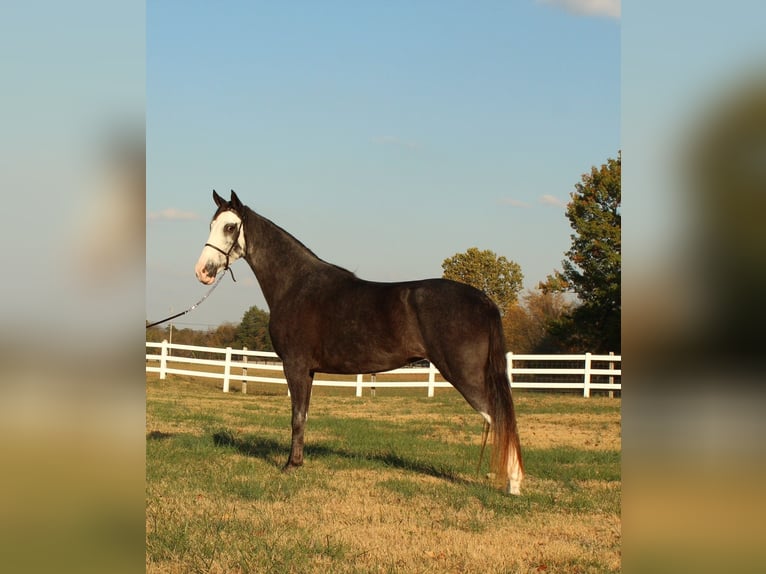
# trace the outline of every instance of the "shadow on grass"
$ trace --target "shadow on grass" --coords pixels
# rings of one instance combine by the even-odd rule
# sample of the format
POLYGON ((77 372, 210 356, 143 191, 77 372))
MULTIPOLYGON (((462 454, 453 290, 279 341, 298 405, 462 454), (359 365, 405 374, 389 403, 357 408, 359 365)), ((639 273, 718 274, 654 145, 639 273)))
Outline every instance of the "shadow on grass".
POLYGON ((146 438, 148 440, 161 440, 171 438, 174 434, 155 430, 147 433, 146 438))
MULTIPOLYGON (((422 474, 449 481, 458 484, 474 484, 474 482, 458 475, 455 471, 419 460, 411 459, 392 451, 378 452, 371 452, 353 451, 320 443, 305 446, 305 453, 308 457, 317 458, 327 458, 336 457, 350 461, 362 461, 382 464, 386 466, 422 474)), ((213 433, 213 441, 216 446, 223 446, 232 447, 242 454, 258 458, 277 467, 281 467, 280 459, 286 460, 288 451, 285 445, 270 438, 258 437, 239 438, 227 430, 223 430, 213 433)))

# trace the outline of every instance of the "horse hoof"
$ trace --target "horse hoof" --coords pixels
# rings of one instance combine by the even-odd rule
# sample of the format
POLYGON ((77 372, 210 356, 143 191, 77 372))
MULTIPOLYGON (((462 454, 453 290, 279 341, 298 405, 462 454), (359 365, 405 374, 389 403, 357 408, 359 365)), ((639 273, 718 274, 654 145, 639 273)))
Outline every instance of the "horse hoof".
POLYGON ((288 462, 282 469, 283 474, 284 473, 290 473, 295 470, 299 468, 303 465, 301 464, 296 464, 290 463, 288 462))

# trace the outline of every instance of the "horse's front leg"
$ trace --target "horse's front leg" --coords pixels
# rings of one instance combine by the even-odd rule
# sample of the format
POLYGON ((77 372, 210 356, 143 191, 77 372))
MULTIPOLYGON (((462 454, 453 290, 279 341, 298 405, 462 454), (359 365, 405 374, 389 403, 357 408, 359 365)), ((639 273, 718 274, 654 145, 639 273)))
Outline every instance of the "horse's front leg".
POLYGON ((300 371, 286 368, 285 372, 291 396, 292 410, 292 420, 291 424, 292 434, 290 455, 282 471, 288 472, 303 465, 304 432, 308 413, 313 381, 313 375, 307 371, 300 371))

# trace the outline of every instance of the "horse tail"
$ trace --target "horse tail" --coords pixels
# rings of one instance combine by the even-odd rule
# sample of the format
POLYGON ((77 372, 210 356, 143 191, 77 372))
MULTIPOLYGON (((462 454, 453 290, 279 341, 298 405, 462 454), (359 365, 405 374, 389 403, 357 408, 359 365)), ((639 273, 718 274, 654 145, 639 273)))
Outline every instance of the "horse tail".
POLYGON ((491 322, 489 352, 486 370, 486 380, 488 388, 492 438, 491 468, 499 485, 506 486, 500 482, 509 481, 510 456, 517 457, 518 469, 520 473, 519 481, 524 470, 518 433, 515 412, 507 370, 507 363, 504 338, 499 319, 491 322))

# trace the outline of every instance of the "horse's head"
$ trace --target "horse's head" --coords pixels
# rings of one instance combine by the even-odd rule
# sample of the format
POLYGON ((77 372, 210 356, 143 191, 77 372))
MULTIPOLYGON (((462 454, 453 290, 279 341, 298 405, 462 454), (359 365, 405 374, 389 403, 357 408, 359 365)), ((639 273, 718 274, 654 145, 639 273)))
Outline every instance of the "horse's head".
POLYGON ((235 261, 245 253, 245 243, 243 229, 244 206, 232 189, 231 198, 228 202, 219 196, 214 189, 213 198, 218 208, 214 215, 210 225, 210 235, 195 266, 195 272, 199 281, 205 284, 212 284, 221 269, 226 269, 235 261))

